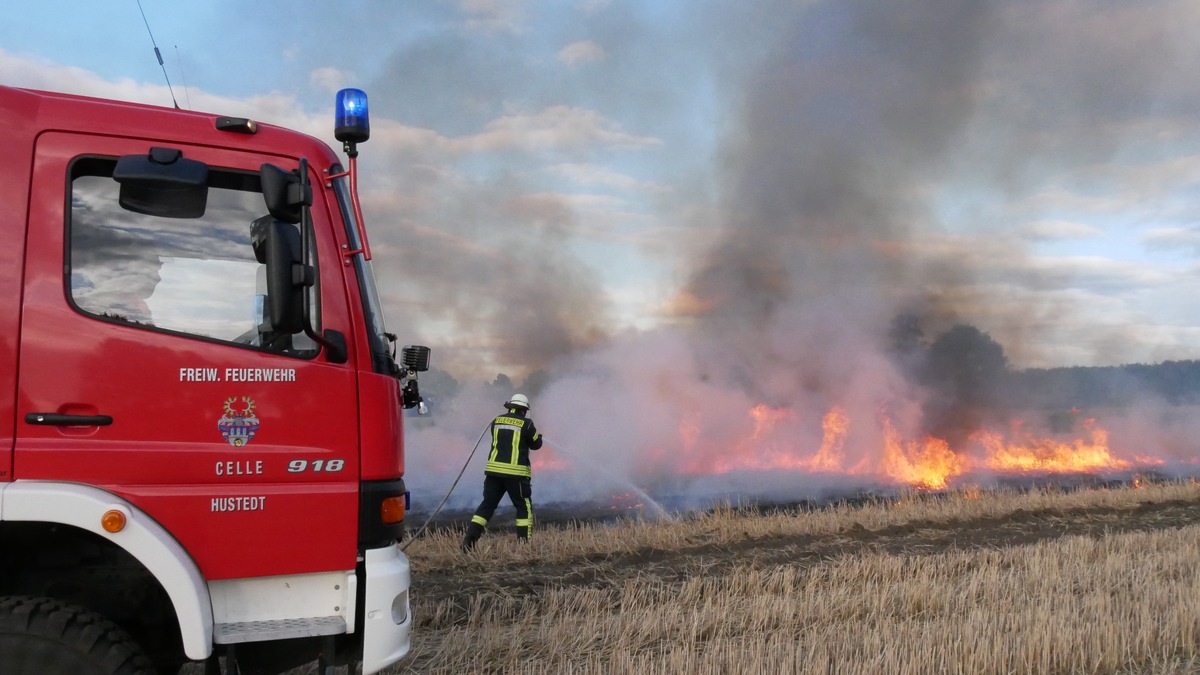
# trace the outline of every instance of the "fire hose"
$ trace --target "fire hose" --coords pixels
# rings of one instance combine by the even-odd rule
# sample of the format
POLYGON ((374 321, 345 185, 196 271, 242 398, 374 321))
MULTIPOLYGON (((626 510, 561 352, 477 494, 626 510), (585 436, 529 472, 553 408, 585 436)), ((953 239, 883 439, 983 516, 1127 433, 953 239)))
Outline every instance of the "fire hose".
POLYGON ((464 474, 479 445, 491 427, 490 422, 483 430, 478 438, 462 468, 441 501, 418 530, 409 540, 400 547, 400 551, 405 551, 411 543, 417 539, 425 530, 433 519, 440 511, 464 474))

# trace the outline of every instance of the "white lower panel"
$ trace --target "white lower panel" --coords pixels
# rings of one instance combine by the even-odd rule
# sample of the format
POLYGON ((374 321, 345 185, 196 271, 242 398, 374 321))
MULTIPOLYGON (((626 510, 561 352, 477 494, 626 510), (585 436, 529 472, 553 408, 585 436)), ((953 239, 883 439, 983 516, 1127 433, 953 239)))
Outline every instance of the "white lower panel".
MULTIPOLYGON (((214 622, 218 626, 267 622, 276 624, 290 620, 313 621, 335 618, 341 622, 341 632, 353 631, 357 579, 353 571, 307 574, 208 581, 212 605, 214 622)), ((215 642, 224 642, 215 636, 215 642)))
POLYGON ((364 554, 366 584, 364 605, 362 674, 367 675, 376 673, 401 659, 409 651, 412 623, 409 600, 410 570, 408 561, 397 545, 367 550, 364 554))

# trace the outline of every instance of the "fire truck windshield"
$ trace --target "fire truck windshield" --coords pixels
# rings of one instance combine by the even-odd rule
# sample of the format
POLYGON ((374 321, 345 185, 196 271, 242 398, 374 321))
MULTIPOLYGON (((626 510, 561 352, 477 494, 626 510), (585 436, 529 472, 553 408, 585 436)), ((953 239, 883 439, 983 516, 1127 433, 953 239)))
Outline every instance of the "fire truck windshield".
MULTIPOLYGON (((368 334, 372 355, 373 369, 378 373, 396 374, 398 370, 391 353, 390 344, 392 339, 387 332, 379 293, 376 284, 371 262, 361 252, 353 255, 352 259, 364 304, 364 312, 368 326, 368 334)), ((357 224, 351 199, 348 177, 344 175, 333 179, 332 184, 346 228, 352 250, 362 250, 363 244, 359 238, 357 224)), ((333 174, 341 173, 343 169, 338 164, 330 168, 333 174)))

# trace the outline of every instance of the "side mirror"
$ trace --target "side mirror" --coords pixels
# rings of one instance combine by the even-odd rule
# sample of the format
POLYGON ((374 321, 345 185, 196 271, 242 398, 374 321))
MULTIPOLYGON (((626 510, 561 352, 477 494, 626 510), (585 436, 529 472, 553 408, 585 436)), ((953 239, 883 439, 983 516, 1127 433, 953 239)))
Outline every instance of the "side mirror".
POLYGON ((263 196, 269 213, 277 220, 293 224, 301 222, 304 207, 311 206, 313 199, 311 186, 304 183, 301 178, 295 173, 268 163, 260 166, 260 179, 263 196))
POLYGON ((267 313, 272 330, 289 335, 305 331, 306 323, 304 314, 305 300, 304 288, 314 286, 314 268, 303 261, 300 234, 296 227, 268 216, 253 221, 251 228, 252 245, 257 261, 266 265, 267 299, 267 313))
POLYGON ((118 159, 112 178, 120 184, 119 205, 126 210, 153 216, 172 218, 200 218, 205 212, 208 189, 208 166, 201 162, 183 158, 181 149, 152 147, 147 155, 127 155, 118 159))

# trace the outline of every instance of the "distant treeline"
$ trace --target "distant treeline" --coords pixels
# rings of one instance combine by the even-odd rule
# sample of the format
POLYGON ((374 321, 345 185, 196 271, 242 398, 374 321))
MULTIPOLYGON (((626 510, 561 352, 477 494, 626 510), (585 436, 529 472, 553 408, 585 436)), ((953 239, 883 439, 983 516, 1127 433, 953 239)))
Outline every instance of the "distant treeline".
POLYGON ((1148 402, 1163 402, 1173 405, 1190 405, 1200 403, 1200 360, 1168 361, 1157 364, 1134 364, 1104 367, 1075 367, 1040 369, 1028 369, 1006 373, 996 401, 1009 407, 1047 408, 1067 406, 1090 407, 1122 407, 1148 402))
POLYGON ((1011 367, 1001 345, 984 332, 968 324, 959 324, 930 340, 926 339, 916 318, 910 315, 902 315, 894 321, 890 336, 893 356, 905 373, 932 393, 934 408, 991 407, 1057 409, 1074 407, 1121 407, 1147 402, 1187 405, 1200 403, 1200 360, 1168 361, 1156 364, 1132 364, 1102 367, 1070 367, 1015 369, 1011 367))
POLYGON ((1034 410, 1047 414, 1051 420, 1068 413, 1063 419, 1070 422, 1070 409, 1121 408, 1142 405, 1192 405, 1200 403, 1200 360, 1170 361, 1157 364, 1133 364, 1103 367, 1073 367, 1012 369, 1001 345, 984 332, 967 324, 957 325, 928 341, 915 318, 903 315, 895 320, 890 334, 893 358, 907 376, 927 393, 922 405, 926 431, 954 443, 963 441, 990 418, 1005 411, 1034 410))

